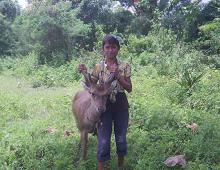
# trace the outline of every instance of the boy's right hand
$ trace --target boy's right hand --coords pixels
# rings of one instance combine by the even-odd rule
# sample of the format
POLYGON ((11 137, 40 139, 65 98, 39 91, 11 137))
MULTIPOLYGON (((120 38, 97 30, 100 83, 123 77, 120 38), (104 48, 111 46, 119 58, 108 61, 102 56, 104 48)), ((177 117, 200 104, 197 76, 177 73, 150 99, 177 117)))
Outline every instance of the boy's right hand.
POLYGON ((81 74, 82 72, 87 73, 87 66, 86 68, 85 64, 79 64, 78 69, 78 70, 81 74))

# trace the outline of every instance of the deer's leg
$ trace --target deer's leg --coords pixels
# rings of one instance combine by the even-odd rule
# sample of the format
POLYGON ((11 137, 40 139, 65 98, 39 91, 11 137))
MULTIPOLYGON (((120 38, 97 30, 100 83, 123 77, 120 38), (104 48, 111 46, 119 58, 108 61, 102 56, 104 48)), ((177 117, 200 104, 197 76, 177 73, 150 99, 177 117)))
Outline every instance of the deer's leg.
POLYGON ((81 150, 81 159, 85 160, 86 158, 87 152, 87 148, 88 134, 88 133, 84 131, 82 132, 81 132, 80 136, 81 150))

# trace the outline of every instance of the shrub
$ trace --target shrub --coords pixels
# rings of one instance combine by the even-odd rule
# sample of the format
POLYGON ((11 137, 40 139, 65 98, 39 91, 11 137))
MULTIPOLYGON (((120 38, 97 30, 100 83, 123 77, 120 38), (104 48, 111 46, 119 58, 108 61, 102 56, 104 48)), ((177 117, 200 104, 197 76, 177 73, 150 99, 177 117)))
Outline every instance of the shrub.
POLYGON ((54 68, 44 65, 40 67, 36 70, 32 79, 32 80, 33 87, 48 86, 46 87, 61 86, 65 86, 69 83, 70 83, 74 81, 78 81, 80 78, 81 77, 76 68, 77 68, 78 62, 72 61, 73 62, 60 66, 61 67, 54 68))
POLYGON ((0 75, 2 73, 3 69, 2 63, 0 59, 0 75))

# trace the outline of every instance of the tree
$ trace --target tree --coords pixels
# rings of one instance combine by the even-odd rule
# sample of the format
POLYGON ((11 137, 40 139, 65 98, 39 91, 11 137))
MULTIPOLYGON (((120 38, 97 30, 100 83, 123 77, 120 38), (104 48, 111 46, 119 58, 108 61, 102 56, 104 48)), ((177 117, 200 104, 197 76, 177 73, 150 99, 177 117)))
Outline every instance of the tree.
POLYGON ((12 47, 15 45, 16 39, 14 32, 13 33, 12 23, 15 18, 20 12, 19 6, 14 1, 8 0, 4 0, 0 1, 0 55, 11 55, 13 52, 12 47))
POLYGON ((0 13, 8 19, 9 21, 13 21, 14 20, 16 16, 20 14, 20 9, 17 3, 18 2, 15 2, 11 0, 1 0, 0 3, 0 13))
POLYGON ((200 25, 204 25, 204 24, 214 20, 216 18, 220 18, 220 1, 218 0, 212 0, 207 3, 208 4, 203 4, 201 11, 197 19, 198 20, 198 24, 200 25))
POLYGON ((186 0, 174 0, 169 4, 164 12, 162 19, 162 25, 166 28, 173 30, 176 34, 178 34, 179 39, 183 38, 186 40, 192 40, 192 38, 196 38, 198 34, 198 26, 197 20, 196 20, 200 12, 200 5, 199 7, 200 0, 196 1, 186 0))
POLYGON ((135 10, 134 15, 135 13, 136 17, 133 21, 131 26, 133 32, 139 35, 147 35, 150 30, 151 30, 151 26, 153 25, 153 20, 154 22, 155 17, 157 17, 156 11, 157 9, 157 1, 153 0, 143 0, 141 1, 137 1, 135 4, 134 1, 128 4, 133 6, 135 10))
POLYGON ((84 45, 81 39, 86 36, 90 28, 80 20, 76 18, 76 11, 71 9, 71 2, 59 2, 52 5, 52 2, 48 1, 40 3, 38 6, 33 5, 31 9, 25 12, 20 16, 16 19, 15 26, 17 31, 19 35, 20 40, 25 39, 25 41, 23 44, 27 47, 23 47, 28 50, 26 52, 33 50, 37 51, 39 55, 39 63, 43 64, 47 63, 53 65, 60 65, 66 62, 71 60, 74 50, 78 50, 79 48, 83 48, 84 45), (28 47, 25 45, 29 44, 28 47))
POLYGON ((220 18, 215 18, 214 20, 199 27, 200 33, 200 38, 198 39, 199 45, 200 50, 203 50, 208 56, 209 54, 209 58, 205 58, 207 59, 204 61, 206 64, 211 64, 215 67, 216 67, 220 68, 220 56, 219 58, 220 52, 220 18))
POLYGON ((0 54, 1 56, 6 55, 10 55, 11 53, 11 49, 14 43, 14 40, 12 35, 12 31, 10 27, 10 25, 11 23, 6 20, 4 16, 0 13, 0 54))
POLYGON ((214 63, 219 69, 220 65, 219 57, 220 51, 220 45, 219 41, 220 37, 220 1, 216 0, 211 0, 208 4, 204 4, 201 10, 200 14, 197 19, 199 31, 199 36, 198 40, 199 44, 199 49, 202 49, 206 54, 211 55, 217 55, 212 57, 211 57, 210 61, 205 61, 208 63, 214 63), (217 61, 218 59, 218 63, 217 61))
POLYGON ((91 25, 91 29, 89 33, 88 32, 88 37, 85 37, 84 42, 88 42, 86 44, 87 50, 93 50, 94 45, 95 47, 95 42, 97 41, 96 32, 97 30, 96 25, 99 24, 105 26, 103 27, 106 33, 108 33, 114 31, 114 21, 112 17, 113 15, 111 9, 111 1, 109 0, 77 0, 72 2, 72 8, 74 9, 78 9, 79 12, 78 12, 77 16, 78 18, 86 23, 91 25))

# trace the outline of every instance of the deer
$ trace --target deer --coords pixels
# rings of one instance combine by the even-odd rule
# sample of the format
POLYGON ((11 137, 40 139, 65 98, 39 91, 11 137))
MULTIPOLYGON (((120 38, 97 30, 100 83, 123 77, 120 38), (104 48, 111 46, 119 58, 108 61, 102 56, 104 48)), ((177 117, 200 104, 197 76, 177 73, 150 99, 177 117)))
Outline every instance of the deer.
POLYGON ((81 158, 79 159, 86 160, 87 150, 88 133, 93 133, 95 128, 99 121, 99 119, 102 113, 106 111, 106 104, 108 96, 110 93, 112 89, 111 88, 111 83, 114 79, 114 75, 115 74, 111 73, 107 81, 98 84, 93 82, 89 73, 81 72, 84 76, 86 81, 85 86, 85 90, 79 91, 76 93, 72 101, 72 109, 77 127, 80 133, 80 138, 81 158))

